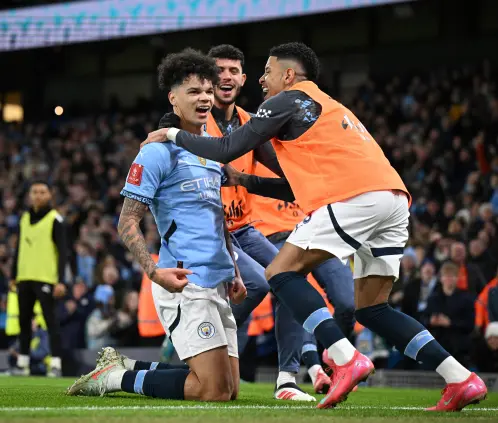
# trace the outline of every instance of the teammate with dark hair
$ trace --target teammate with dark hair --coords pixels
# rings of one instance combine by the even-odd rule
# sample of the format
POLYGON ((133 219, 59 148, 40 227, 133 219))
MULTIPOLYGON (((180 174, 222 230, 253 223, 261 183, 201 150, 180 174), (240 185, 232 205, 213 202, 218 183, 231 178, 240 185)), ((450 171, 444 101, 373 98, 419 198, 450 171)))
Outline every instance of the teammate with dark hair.
MULTIPOLYGON (((238 325, 239 352, 243 350, 247 336, 247 325, 242 324, 256 304, 260 302, 269 288, 264 276, 264 270, 278 253, 280 243, 271 241, 264 236, 258 228, 257 210, 252 206, 257 200, 242 187, 223 187, 222 192, 225 214, 238 256, 238 262, 244 282, 248 290, 248 298, 240 305, 233 308, 238 325), (252 258, 260 265, 256 270, 252 258), (241 247, 242 252, 237 249, 237 245, 241 247)), ((279 372, 274 395, 276 399, 309 400, 309 396, 301 391, 296 385, 295 376, 300 366, 301 350, 304 351, 302 358, 309 370, 316 392, 320 393, 331 382, 321 368, 316 346, 313 340, 295 320, 287 309, 277 301, 275 326, 279 361, 279 372)), ((247 77, 243 72, 244 55, 242 51, 228 43, 210 48, 208 55, 216 59, 219 70, 220 81, 215 90, 215 103, 207 127, 207 132, 214 136, 227 135, 249 120, 250 115, 234 104, 247 77)), ((340 327, 349 335, 352 331, 354 324, 354 309, 352 272, 337 259, 333 259, 314 269, 314 274, 332 299, 340 327), (327 277, 333 274, 335 278, 327 277)), ((258 163, 277 174, 284 176, 270 142, 268 142, 230 163, 231 167, 254 175, 258 163)))
MULTIPOLYGON (((279 251, 253 225, 251 195, 242 187, 223 187, 221 191, 227 225, 231 235, 241 274, 248 291, 248 296, 243 303, 232 307, 238 326, 238 335, 239 351, 243 351, 248 339, 248 328, 251 312, 258 306, 268 293, 270 288, 264 274, 266 268, 279 251)), ((244 54, 240 49, 228 44, 212 47, 207 55, 215 59, 219 73, 219 82, 215 89, 214 105, 207 123, 206 132, 213 136, 227 135, 248 121, 252 116, 235 103, 246 80, 246 76, 243 72, 244 54)), ((288 310, 277 302, 275 329, 278 350, 279 370, 273 397, 280 400, 305 401, 315 401, 315 398, 300 389, 296 383, 295 377, 299 370, 304 331, 288 310)), ((282 176, 284 176, 271 143, 266 143, 230 163, 236 169, 249 173, 254 173, 257 161, 282 176)))

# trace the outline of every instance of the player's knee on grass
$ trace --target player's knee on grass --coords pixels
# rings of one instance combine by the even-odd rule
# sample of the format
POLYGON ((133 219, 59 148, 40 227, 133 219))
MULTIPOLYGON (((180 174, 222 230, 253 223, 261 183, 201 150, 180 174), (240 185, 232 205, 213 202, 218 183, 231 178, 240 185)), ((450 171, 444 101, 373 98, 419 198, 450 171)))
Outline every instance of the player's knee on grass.
POLYGON ((233 401, 237 399, 238 398, 239 390, 239 386, 234 386, 230 399, 231 400, 233 401))
POLYGON ((206 401, 227 402, 232 399, 233 391, 233 382, 230 377, 219 377, 215 376, 212 380, 208 381, 201 382, 201 386, 200 401, 206 401))
POLYGON ((201 381, 198 376, 192 373, 192 381, 195 380, 196 384, 192 383, 186 390, 190 394, 186 395, 186 399, 193 400, 215 402, 227 402, 233 399, 234 392, 233 383, 230 379, 230 377, 224 378, 214 374, 211 380, 207 379, 201 381))
POLYGON ((227 346, 222 346, 201 353, 186 360, 193 373, 198 382, 195 390, 195 399, 202 401, 230 401, 234 389, 233 382, 232 373, 227 346))
POLYGON ((237 399, 239 391, 240 381, 239 359, 235 357, 230 357, 229 360, 230 360, 231 372, 232 376, 233 388, 231 398, 232 401, 237 399))
POLYGON ((185 384, 185 399, 188 400, 222 402, 227 402, 231 400, 234 394, 232 385, 228 380, 224 381, 219 379, 217 375, 213 375, 213 380, 200 380, 198 376, 192 371, 185 384))

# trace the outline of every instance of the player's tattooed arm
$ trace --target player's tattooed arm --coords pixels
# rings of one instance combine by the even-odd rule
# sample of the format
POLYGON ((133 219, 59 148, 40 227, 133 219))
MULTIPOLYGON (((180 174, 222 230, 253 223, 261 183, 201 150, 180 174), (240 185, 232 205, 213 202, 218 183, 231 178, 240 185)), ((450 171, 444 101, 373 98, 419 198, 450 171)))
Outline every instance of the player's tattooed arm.
POLYGON ((156 269, 156 265, 151 256, 148 250, 146 242, 140 228, 140 223, 148 208, 147 204, 125 197, 118 224, 118 232, 119 236, 138 262, 142 267, 149 278, 153 279, 156 269))

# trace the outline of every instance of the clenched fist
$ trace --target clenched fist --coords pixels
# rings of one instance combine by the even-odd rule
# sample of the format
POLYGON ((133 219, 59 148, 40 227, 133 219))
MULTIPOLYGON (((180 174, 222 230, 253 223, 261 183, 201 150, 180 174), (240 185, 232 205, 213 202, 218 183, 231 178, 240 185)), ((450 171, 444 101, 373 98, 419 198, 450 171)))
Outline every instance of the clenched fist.
POLYGON ((150 279, 171 293, 182 292, 185 287, 188 283, 187 275, 194 273, 188 269, 172 268, 157 268, 151 273, 150 279))
POLYGON ((247 291, 245 285, 240 277, 235 277, 232 282, 229 286, 229 292, 228 290, 230 300, 234 304, 241 304, 247 296, 247 291))

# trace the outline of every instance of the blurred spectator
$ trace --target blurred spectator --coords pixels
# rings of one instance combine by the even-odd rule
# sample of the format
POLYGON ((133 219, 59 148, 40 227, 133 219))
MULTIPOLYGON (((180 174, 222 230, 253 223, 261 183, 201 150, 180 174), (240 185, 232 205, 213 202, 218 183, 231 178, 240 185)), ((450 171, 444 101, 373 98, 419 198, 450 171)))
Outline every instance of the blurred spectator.
POLYGON ((462 291, 466 291, 476 296, 481 292, 485 285, 486 281, 479 267, 471 263, 467 262, 467 254, 465 245, 461 242, 456 242, 451 245, 451 259, 454 264, 458 266, 459 271, 458 276, 457 288, 462 291))
POLYGON ((498 321, 496 322, 492 322, 487 328, 484 339, 478 338, 475 343, 475 347, 473 357, 473 359, 480 372, 498 373, 498 321))
POLYGON ((484 278, 484 280, 489 281, 494 277, 496 270, 498 266, 498 262, 496 258, 492 255, 491 251, 487 248, 487 244, 485 240, 479 239, 475 239, 470 242, 469 247, 469 264, 474 265, 480 270, 484 278))
POLYGON ((81 242, 76 245, 76 268, 77 266, 76 276, 82 279, 89 289, 93 286, 95 269, 96 265, 96 260, 94 256, 92 248, 89 244, 84 242, 81 242))
MULTIPOLYGON (((475 326, 483 336, 489 323, 492 319, 490 318, 489 313, 490 306, 489 299, 490 291, 494 289, 498 288, 498 275, 487 284, 479 295, 475 303, 475 326)), ((498 314, 494 319, 498 320, 498 314)), ((492 304, 490 308, 493 308, 492 304)))
POLYGON ((427 259, 423 264, 420 271, 420 278, 415 279, 406 286, 403 299, 401 303, 401 311, 411 316, 420 321, 424 312, 426 311, 428 300, 435 288, 437 283, 436 270, 434 264, 427 259))
POLYGON ((138 292, 134 291, 130 291, 125 294, 123 301, 123 305, 119 311, 118 309, 116 323, 113 334, 120 346, 125 346, 130 347, 139 345, 138 322, 137 316, 138 308, 138 292))
POLYGON ((498 322, 498 287, 493 287, 495 288, 490 289, 489 296, 488 309, 489 317, 492 322, 498 322))
POLYGON ((6 349, 8 346, 8 339, 5 331, 6 327, 7 318, 6 307, 7 303, 6 300, 7 294, 5 293, 0 293, 0 349, 6 349))
POLYGON ((88 317, 94 308, 93 294, 88 292, 87 286, 83 281, 79 281, 72 286, 71 294, 59 305, 58 314, 58 318, 60 319, 62 343, 63 349, 66 353, 74 349, 85 348, 85 325, 88 317))
POLYGON ((424 315, 424 323, 433 335, 436 340, 453 356, 464 365, 468 367, 470 359, 471 336, 474 326, 474 302, 471 294, 457 288, 459 273, 459 269, 454 263, 448 262, 441 267, 440 274, 440 287, 436 288, 433 294, 429 299, 424 315))
POLYGON ((401 266, 399 280, 394 284, 389 301, 392 306, 396 307, 400 306, 402 301, 404 297, 405 288, 416 278, 418 258, 415 249, 410 247, 405 249, 403 257, 401 261, 401 266))
POLYGON ((476 339, 476 343, 474 351, 474 360, 479 370, 482 372, 498 373, 498 287, 493 287, 489 292, 488 314, 490 319, 490 322, 485 329, 484 340, 481 336, 476 339))
POLYGON ((116 319, 114 290, 111 285, 101 285, 96 288, 94 299, 96 308, 90 315, 86 323, 86 332, 87 348, 93 350, 98 350, 107 346, 114 346, 117 344, 111 334, 116 323, 116 319))
POLYGON ((103 284, 109 285, 114 287, 118 282, 119 280, 119 272, 116 266, 112 265, 107 265, 103 268, 102 273, 102 280, 103 284))
MULTIPOLYGON (((32 338, 30 346, 30 375, 46 375, 49 363, 50 350, 49 337, 47 331, 39 327, 34 318, 32 321, 32 338)), ((17 362, 19 355, 19 341, 16 341, 8 350, 9 356, 8 354, 9 373, 15 375, 19 373, 19 370, 17 366, 17 362)))

